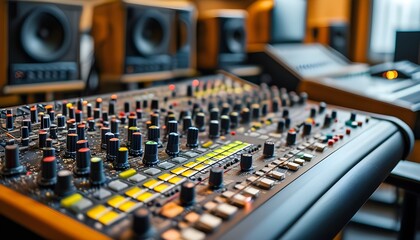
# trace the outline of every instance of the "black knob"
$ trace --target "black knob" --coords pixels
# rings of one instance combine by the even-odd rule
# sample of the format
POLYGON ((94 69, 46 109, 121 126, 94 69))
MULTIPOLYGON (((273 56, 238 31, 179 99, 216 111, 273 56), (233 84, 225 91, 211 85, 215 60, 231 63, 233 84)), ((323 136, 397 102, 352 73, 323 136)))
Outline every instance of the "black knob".
POLYGON ((137 119, 139 119, 135 116, 129 116, 128 119, 128 128, 132 127, 136 127, 137 125, 137 119))
POLYGON ((246 123, 245 124, 250 122, 251 117, 251 113, 249 109, 250 108, 244 108, 243 110, 242 108, 241 115, 241 119, 242 123, 246 123))
POLYGON ((262 116, 266 116, 268 112, 268 106, 267 102, 264 102, 261 108, 261 112, 262 116))
POLYGON ((221 116, 222 115, 228 115, 230 111, 230 104, 225 102, 225 103, 222 104, 221 116))
POLYGON ((219 189, 223 187, 223 169, 219 167, 214 167, 210 169, 209 182, 209 188, 212 189, 219 189))
POLYGON ((65 128, 66 121, 66 117, 63 115, 59 115, 61 114, 57 115, 57 127, 61 129, 64 128, 65 128))
POLYGON ((296 134, 297 136, 295 129, 290 129, 287 134, 286 140, 286 144, 290 146, 290 145, 294 145, 296 141, 296 134))
POLYGON ((101 109, 99 108, 94 108, 93 111, 93 118, 96 119, 100 119, 102 114, 101 109))
POLYGON ((155 230, 152 224, 149 210, 146 208, 139 208, 134 212, 133 216, 132 231, 133 231, 135 236, 134 235, 133 239, 152 239, 155 234, 155 230))
POLYGON ((98 186, 104 184, 106 180, 104 169, 103 161, 102 159, 98 157, 95 157, 91 159, 90 164, 90 169, 89 180, 92 186, 98 186))
POLYGON ((87 113, 87 118, 92 118, 93 116, 93 108, 91 104, 89 102, 87 105, 87 111, 86 109, 87 113))
POLYGON ((171 132, 173 133, 169 133, 168 138, 167 146, 165 152, 170 156, 177 156, 179 153, 179 134, 175 133, 171 132))
POLYGON ((124 170, 129 168, 128 157, 128 149, 125 147, 120 147, 118 151, 117 157, 115 162, 114 164, 114 168, 117 170, 124 170))
POLYGON ((78 150, 82 148, 89 148, 89 144, 88 140, 84 139, 80 140, 79 139, 76 143, 76 150, 78 150))
POLYGON ((159 108, 159 100, 157 99, 153 99, 151 100, 151 104, 150 106, 151 110, 158 110, 159 108))
POLYGON ((69 113, 69 118, 71 119, 75 119, 75 111, 76 109, 72 106, 71 105, 68 109, 69 113))
POLYGON ((231 112, 229 116, 230 117, 231 127, 234 129, 238 127, 239 125, 239 116, 238 112, 231 112))
POLYGON ((258 104, 253 104, 251 105, 252 113, 252 119, 257 120, 259 120, 260 116, 260 105, 258 104))
POLYGON ((227 134, 228 133, 230 129, 230 125, 231 125, 229 116, 225 115, 222 115, 221 117, 221 121, 220 126, 221 124, 221 130, 223 134, 227 134))
POLYGON ((142 134, 139 132, 133 132, 130 146, 129 153, 132 156, 139 156, 143 154, 142 144, 143 140, 142 134))
POLYGON ((45 147, 45 143, 47 138, 48 138, 48 134, 47 131, 43 130, 40 130, 38 134, 38 147, 41 149, 45 147))
POLYGON ((55 184, 56 184, 57 178, 56 173, 57 175, 57 161, 55 156, 48 156, 50 157, 46 157, 41 160, 41 171, 40 176, 38 182, 41 186, 51 186, 55 184))
POLYGON ((21 142, 22 146, 28 146, 29 144, 29 128, 26 126, 21 126, 21 142))
POLYGON ((108 140, 107 147, 107 152, 106 159, 111 162, 115 161, 117 157, 118 151, 118 150, 120 147, 120 140, 117 138, 111 138, 108 140))
POLYGON ((201 132, 205 131, 205 114, 203 112, 199 112, 199 114, 198 112, 195 118, 195 125, 198 129, 201 132))
POLYGON ((121 121, 117 119, 112 119, 110 125, 110 132, 114 134, 115 137, 118 137, 119 135, 119 126, 121 121))
POLYGON ((94 120, 93 119, 89 119, 91 120, 88 120, 88 131, 90 132, 94 132, 96 129, 96 125, 94 120))
POLYGON ((77 190, 76 189, 73 183, 73 175, 71 171, 67 170, 59 170, 57 174, 57 182, 54 189, 55 194, 60 197, 64 197, 69 195, 75 192, 77 190))
POLYGON ((57 133, 58 129, 56 125, 54 124, 51 125, 49 131, 50 129, 50 138, 52 139, 56 139, 58 138, 57 133))
POLYGON ((126 101, 124 103, 124 112, 126 113, 130 112, 130 102, 126 101))
POLYGON ((311 107, 310 112, 310 117, 313 118, 316 116, 316 108, 315 107, 311 107))
POLYGON ((278 98, 274 98, 272 101, 272 112, 277 113, 279 110, 279 100, 278 98))
POLYGON ((158 143, 154 141, 147 141, 145 144, 145 149, 143 159, 142 161, 145 166, 152 166, 156 165, 159 161, 158 156, 158 143))
POLYGON ((89 148, 82 148, 77 151, 76 158, 76 165, 74 169, 74 173, 78 176, 86 176, 89 174, 90 170, 91 151, 90 150, 89 148))
POLYGON ((109 133, 110 133, 110 128, 106 127, 102 127, 101 130, 101 147, 102 149, 106 149, 106 146, 107 142, 110 138, 107 139, 106 134, 109 133))
POLYGON ((187 97, 193 97, 193 87, 190 85, 188 85, 187 88, 187 97))
POLYGON ((74 157, 76 154, 77 144, 78 138, 77 134, 73 133, 69 134, 67 134, 66 147, 66 157, 74 157))
POLYGON ((350 119, 350 121, 356 121, 357 117, 357 114, 355 112, 351 112, 350 119))
POLYGON ((25 171, 25 167, 20 163, 19 154, 19 148, 17 144, 12 144, 14 145, 6 145, 5 150, 5 161, 0 173, 6 176, 10 176, 20 174, 24 172, 25 171))
POLYGON ((324 102, 320 102, 319 105, 319 113, 322 114, 325 110, 327 106, 328 105, 324 102))
POLYGON ((250 154, 245 153, 241 155, 240 162, 241 171, 247 172, 253 169, 253 156, 250 154))
POLYGON ((168 120, 167 131, 169 133, 173 133, 171 132, 177 133, 178 131, 178 122, 175 120, 170 120, 169 122, 168 120))
POLYGON ((334 109, 331 113, 331 117, 332 119, 336 119, 337 117, 337 111, 335 110, 334 109))
POLYGON ((83 112, 80 110, 76 110, 75 113, 75 119, 77 123, 78 123, 82 122, 83 118, 83 112))
POLYGON ((54 156, 55 156, 55 148, 52 147, 52 140, 51 138, 47 138, 45 146, 42 150, 43 152, 43 157, 54 156))
POLYGON ((185 116, 183 119, 183 132, 185 132, 190 128, 188 127, 192 127, 192 120, 191 116, 185 116))
POLYGON ((212 110, 211 108, 210 115, 210 120, 218 120, 219 118, 219 109, 217 108, 213 108, 212 110))
POLYGON ((29 119, 25 119, 23 120, 22 121, 22 126, 24 126, 28 128, 30 134, 31 131, 32 133, 32 124, 30 120, 29 119))
POLYGON ((306 136, 311 134, 312 127, 312 123, 306 122, 305 122, 303 126, 303 135, 306 136))
POLYGON ((38 111, 36 106, 34 106, 30 108, 30 118, 32 123, 38 123, 38 111))
POLYGON ((289 118, 284 118, 285 122, 285 126, 286 128, 290 128, 291 123, 291 119, 289 118))
POLYGON ((157 142, 159 143, 160 139, 160 128, 157 126, 153 126, 155 125, 148 127, 148 140, 152 141, 157 142))
POLYGON ((289 114, 289 110, 288 109, 284 109, 282 115, 283 118, 288 118, 289 114))
POLYGON ((150 116, 151 125, 157 126, 161 125, 159 123, 159 114, 155 113, 152 113, 150 116))
POLYGON ((196 194, 195 189, 195 185, 193 182, 187 181, 188 182, 184 182, 181 186, 180 193, 180 202, 182 206, 190 206, 194 204, 195 202, 195 196, 196 194))
POLYGON ((299 96, 299 104, 303 104, 302 105, 306 103, 308 98, 308 94, 305 92, 301 92, 299 96))
POLYGON ((6 129, 9 131, 14 129, 14 124, 13 113, 12 115, 11 110, 9 114, 8 112, 6 115, 6 129))
POLYGON ((188 130, 187 135, 187 147, 194 148, 198 147, 198 135, 199 131, 198 128, 194 127, 190 127, 188 130))
POLYGON ((331 125, 332 121, 332 117, 328 114, 327 113, 324 117, 324 121, 323 125, 326 129, 327 128, 331 125))
POLYGON ((132 126, 134 127, 129 127, 127 135, 127 145, 129 146, 131 145, 132 137, 134 132, 138 132, 140 131, 138 127, 136 127, 132 126))
POLYGON ((218 138, 220 135, 220 128, 219 121, 215 120, 211 120, 213 121, 210 121, 209 130, 209 138, 218 138))
POLYGON ((277 124, 277 133, 283 133, 285 129, 285 120, 283 119, 279 119, 278 123, 277 124))
POLYGON ((108 107, 108 113, 110 116, 115 115, 115 105, 116 105, 115 101, 110 101, 108 107))
POLYGON ((263 152, 264 157, 272 157, 274 154, 275 145, 274 142, 270 141, 267 141, 264 143, 263 152))
POLYGON ((77 131, 78 139, 86 139, 86 133, 85 135, 86 130, 85 132, 86 125, 84 124, 80 124, 78 125, 77 126, 77 131))

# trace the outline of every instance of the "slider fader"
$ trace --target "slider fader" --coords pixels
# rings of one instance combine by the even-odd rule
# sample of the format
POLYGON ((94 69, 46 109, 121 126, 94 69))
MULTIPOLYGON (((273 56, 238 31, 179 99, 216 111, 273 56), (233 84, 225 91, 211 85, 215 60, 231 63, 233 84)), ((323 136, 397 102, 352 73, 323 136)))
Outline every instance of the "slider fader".
POLYGON ((261 220, 271 218, 262 206, 269 205, 274 213, 278 209, 284 212, 275 216, 280 220, 264 227, 275 228, 259 239, 285 234, 298 219, 336 182, 380 145, 393 141, 388 147, 390 160, 379 167, 391 166, 409 151, 410 140, 399 124, 362 113, 309 101, 307 94, 291 92, 265 85, 258 86, 222 73, 183 81, 166 86, 160 86, 139 90, 13 107, 2 110, 0 142, 2 146, 0 166, 0 188, 4 193, 0 199, 2 213, 11 218, 20 220, 23 225, 48 238, 89 239, 95 238, 128 239, 192 239, 251 238, 258 233, 261 220), (42 229, 29 222, 44 221, 50 223, 42 229), (253 221, 246 234, 242 228, 253 221), (315 189, 320 191, 316 194, 309 193, 315 189), (25 199, 24 203, 12 199, 25 199))

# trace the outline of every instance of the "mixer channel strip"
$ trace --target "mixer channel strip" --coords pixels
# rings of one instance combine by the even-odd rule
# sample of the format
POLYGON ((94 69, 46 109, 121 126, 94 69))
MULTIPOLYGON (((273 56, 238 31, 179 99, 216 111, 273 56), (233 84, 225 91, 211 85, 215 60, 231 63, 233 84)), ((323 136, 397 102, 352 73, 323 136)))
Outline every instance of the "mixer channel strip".
MULTIPOLYGON (((2 110, 0 142, 5 149, 1 152, 0 173, 0 187, 13 190, 14 194, 22 195, 35 201, 41 208, 52 209, 73 220, 75 232, 82 226, 90 228, 100 236, 115 239, 147 238, 158 239, 191 239, 218 238, 296 180, 349 143, 354 143, 366 132, 385 121, 368 115, 337 108, 329 108, 326 103, 309 102, 305 93, 299 94, 264 85, 258 86, 225 74, 219 74, 181 81, 171 85, 105 95, 35 104, 31 106, 18 106, 2 110)), ((4 213, 13 218, 13 212, 4 213)))

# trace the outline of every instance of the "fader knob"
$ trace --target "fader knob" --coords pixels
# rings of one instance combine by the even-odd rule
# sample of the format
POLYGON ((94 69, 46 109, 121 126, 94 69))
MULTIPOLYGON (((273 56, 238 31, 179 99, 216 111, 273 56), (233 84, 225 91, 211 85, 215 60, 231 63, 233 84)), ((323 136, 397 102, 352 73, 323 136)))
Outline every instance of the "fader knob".
POLYGON ((9 176, 18 174, 22 173, 26 170, 25 169, 23 165, 21 165, 19 158, 19 149, 18 145, 14 144, 12 145, 7 145, 5 148, 5 162, 2 169, 0 173, 4 175, 9 176))
POLYGON ((77 190, 76 189, 73 183, 73 174, 71 171, 67 170, 59 170, 57 174, 57 182, 54 189, 55 194, 60 197, 64 197, 69 195, 75 192, 77 190))
POLYGON ((79 176, 83 176, 88 175, 90 171, 90 167, 91 153, 89 148, 82 148, 78 150, 76 156, 76 165, 74 171, 75 174, 79 176))
POLYGON ((91 159, 90 164, 90 169, 89 180, 92 186, 97 186, 101 185, 105 183, 106 179, 104 171, 103 161, 102 159, 98 157, 95 157, 91 159))
POLYGON ((229 132, 230 126, 231 125, 229 116, 225 115, 222 115, 221 118, 221 131, 225 134, 227 134, 229 132))
POLYGON ((329 114, 327 114, 324 116, 324 120, 323 127, 324 127, 326 128, 330 126, 332 122, 332 119, 329 114))
POLYGON ((328 105, 324 102, 320 102, 319 105, 319 113, 322 114, 325 110, 327 106, 328 105))
POLYGON ((219 167, 214 167, 210 169, 209 182, 209 188, 212 189, 219 189, 223 187, 223 169, 219 167))
POLYGON ((263 152, 264 157, 272 157, 274 154, 275 145, 274 142, 270 141, 267 141, 264 143, 263 152))
POLYGON ((220 128, 219 121, 215 120, 211 120, 213 121, 210 121, 209 130, 209 138, 218 138, 220 135, 220 128))
POLYGON ((312 124, 308 122, 305 122, 303 126, 303 135, 306 136, 311 134, 312 126, 312 124))
POLYGON ((251 117, 251 113, 249 109, 250 108, 243 108, 241 112, 241 119, 242 123, 246 123, 245 124, 250 122, 251 117))
POLYGON ((191 116, 185 116, 183 119, 183 131, 186 132, 190 126, 191 128, 192 126, 192 120, 191 116))
POLYGON ((168 120, 167 131, 169 133, 173 133, 171 132, 177 133, 178 131, 178 122, 175 120, 170 120, 169 122, 168 120))
POLYGON ((67 134, 66 147, 66 156, 69 157, 74 157, 76 155, 77 143, 78 139, 78 135, 74 133, 70 133, 72 134, 67 134))
POLYGON ((168 140, 166 149, 166 153, 170 156, 177 156, 179 153, 179 134, 175 133, 170 133, 168 136, 168 140))
POLYGON ((142 134, 139 132, 133 132, 132 135, 131 142, 130 146, 129 153, 131 156, 139 156, 142 154, 143 154, 142 144, 143 140, 142 134))
POLYGON ((261 110, 260 109, 260 105, 258 104, 252 104, 251 108, 252 110, 252 119, 254 120, 258 120, 260 117, 261 110))
POLYGON ((198 112, 195 118, 195 125, 198 129, 201 132, 205 131, 205 114, 203 112, 199 112, 199 114, 198 112))
POLYGON ((231 127, 234 129, 238 127, 239 125, 239 116, 238 112, 231 112, 229 116, 230 117, 231 127))
POLYGON ((43 158, 41 162, 41 172, 40 177, 38 183, 42 186, 51 186, 55 184, 57 180, 56 174, 57 170, 57 161, 55 156, 50 156, 43 158))
POLYGON ((155 125, 148 127, 148 140, 158 142, 160 141, 160 128, 157 126, 153 126, 155 125))
POLYGON ((253 165, 253 156, 251 154, 245 153, 241 155, 240 162, 241 171, 246 172, 252 170, 253 168, 252 163, 253 165))
POLYGON ((118 151, 117 157, 115 162, 114 164, 114 168, 117 170, 124 170, 129 168, 128 157, 128 149, 125 147, 120 147, 118 151))
POLYGON ((188 182, 184 182, 181 186, 180 193, 180 202, 182 206, 190 206, 194 204, 195 200, 195 196, 196 194, 195 189, 195 185, 193 182, 187 181, 188 182))
POLYGON ((158 143, 154 141, 148 141, 145 143, 145 147, 143 159, 142 161, 145 166, 151 166, 155 165, 159 162, 158 155, 158 143))
POLYGON ((109 161, 115 161, 116 158, 118 153, 118 149, 120 148, 120 140, 117 138, 110 138, 107 144, 107 152, 106 159, 109 161))
POLYGON ((295 129, 290 129, 287 134, 286 140, 286 144, 290 146, 290 145, 294 145, 296 141, 296 134, 297 136, 295 129))
POLYGON ((187 135, 187 147, 193 148, 198 147, 198 132, 199 132, 198 128, 194 127, 190 127, 188 130, 187 135))
POLYGON ((211 108, 210 115, 210 120, 218 120, 219 118, 219 109, 217 108, 213 108, 212 110, 211 108))
POLYGON ((277 133, 283 133, 285 129, 285 121, 284 119, 280 119, 277 124, 277 133))
POLYGON ((155 230, 152 224, 149 210, 146 208, 139 208, 134 212, 133 217, 132 230, 134 234, 133 239, 152 239, 155 234, 155 230))

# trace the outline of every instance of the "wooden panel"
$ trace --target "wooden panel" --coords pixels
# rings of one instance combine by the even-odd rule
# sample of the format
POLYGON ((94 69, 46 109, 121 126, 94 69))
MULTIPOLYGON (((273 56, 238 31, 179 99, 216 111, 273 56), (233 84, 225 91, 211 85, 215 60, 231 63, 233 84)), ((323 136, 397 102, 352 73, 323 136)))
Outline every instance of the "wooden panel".
POLYGON ((247 8, 248 14, 247 26, 248 44, 263 43, 267 43, 270 41, 271 33, 272 9, 273 11, 274 4, 273 0, 262 0, 255 2, 247 8))

